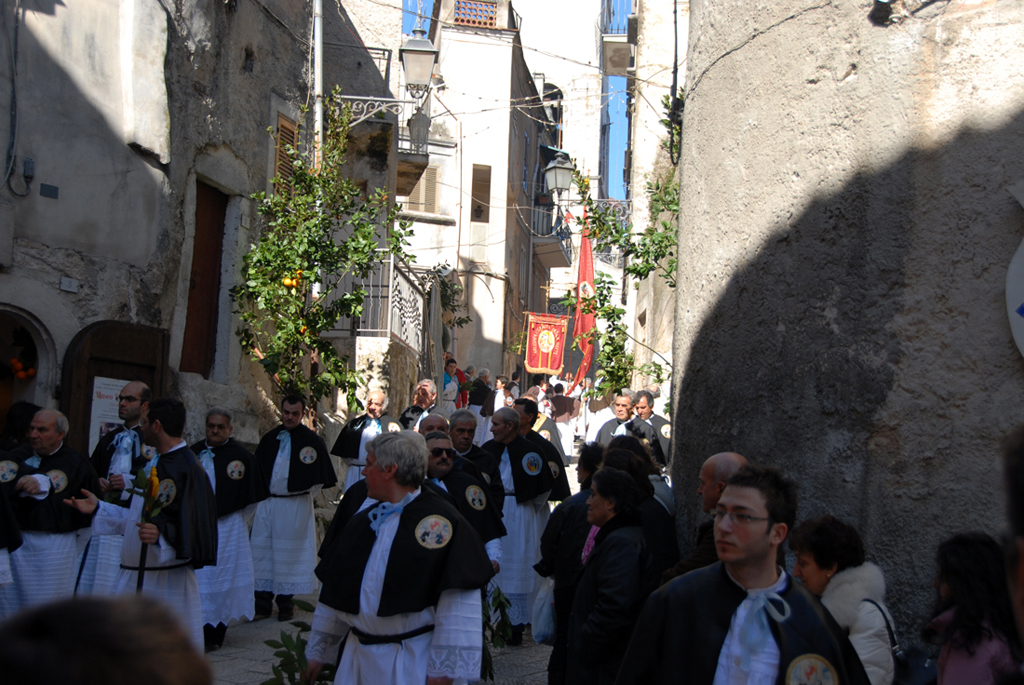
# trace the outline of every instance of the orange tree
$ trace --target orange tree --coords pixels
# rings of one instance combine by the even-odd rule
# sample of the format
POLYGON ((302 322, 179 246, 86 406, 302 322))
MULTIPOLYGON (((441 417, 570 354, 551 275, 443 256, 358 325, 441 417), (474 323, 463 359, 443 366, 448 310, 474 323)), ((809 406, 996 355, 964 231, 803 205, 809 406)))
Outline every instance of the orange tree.
POLYGON ((359 283, 379 267, 381 255, 391 254, 410 261, 413 257, 405 252, 410 224, 396 221, 400 209, 381 188, 366 193, 343 173, 351 112, 333 97, 325 107, 323 139, 317 165, 313 149, 301 150, 287 144, 282 147, 292 166, 291 178, 274 177, 275 194, 254 194, 262 220, 259 239, 244 257, 241 283, 230 291, 242 322, 238 334, 245 353, 259 362, 281 392, 323 397, 336 387, 346 393, 350 407, 356 405, 355 392, 359 377, 323 334, 334 329, 341 318, 360 316, 367 293, 359 283))

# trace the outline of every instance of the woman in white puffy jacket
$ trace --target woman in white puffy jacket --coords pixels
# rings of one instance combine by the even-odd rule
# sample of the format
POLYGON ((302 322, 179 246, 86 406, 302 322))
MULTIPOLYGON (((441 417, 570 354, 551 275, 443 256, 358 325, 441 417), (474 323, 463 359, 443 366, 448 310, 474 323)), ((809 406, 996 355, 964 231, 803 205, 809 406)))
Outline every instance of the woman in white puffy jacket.
POLYGON ((894 677, 894 663, 886 622, 888 611, 884 604, 885 582, 881 568, 866 560, 862 541, 856 529, 830 515, 798 524, 789 536, 790 546, 796 556, 793 574, 809 591, 818 596, 840 626, 848 631, 850 641, 861 661, 872 685, 891 685, 894 677))

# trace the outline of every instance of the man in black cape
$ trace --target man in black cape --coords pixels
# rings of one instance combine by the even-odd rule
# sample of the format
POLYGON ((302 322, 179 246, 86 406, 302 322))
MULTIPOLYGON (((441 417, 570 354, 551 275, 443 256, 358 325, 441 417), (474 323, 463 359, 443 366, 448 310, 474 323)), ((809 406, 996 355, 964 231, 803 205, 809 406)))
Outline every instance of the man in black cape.
MULTIPOLYGON (((531 399, 522 397, 514 401, 513 409, 521 416, 518 431, 519 435, 537 446, 544 455, 555 481, 550 496, 550 501, 557 502, 567 499, 571 496, 571 491, 562 454, 559 445, 532 428, 537 422, 539 412, 537 404, 531 399)), ((554 437, 557 438, 557 429, 554 437)))
POLYGON ((29 444, 10 453, 0 464, 0 482, 14 484, 10 503, 24 542, 10 557, 13 584, 0 588, 0 618, 9 617, 21 609, 67 597, 73 593, 77 566, 75 562, 78 556, 77 531, 90 527, 91 517, 69 509, 61 504, 63 498, 82 488, 99 488, 98 479, 88 460, 63 443, 68 427, 67 419, 59 411, 41 409, 32 419, 29 432, 29 444))
POLYGON ((504 489, 502 484, 499 468, 500 459, 473 443, 477 427, 477 417, 469 410, 462 409, 452 413, 449 434, 457 456, 474 464, 488 488, 491 501, 499 512, 503 511, 504 489))
POLYGON ((652 426, 633 414, 634 403, 633 398, 627 395, 621 394, 615 397, 613 406, 616 417, 608 421, 600 428, 596 440, 600 444, 607 446, 613 437, 621 435, 632 435, 650 447, 653 459, 663 467, 666 463, 666 459, 656 432, 652 426))
POLYGON ((308 639, 306 682, 313 682, 323 664, 340 661, 335 682, 392 683, 397 675, 401 682, 431 682, 428 678, 478 680, 482 653, 481 592, 494 573, 478 534, 453 505, 422 487, 427 469, 427 451, 422 436, 408 432, 382 434, 371 443, 364 472, 369 505, 350 520, 317 569, 325 581, 308 639))
POLYGON ((361 472, 365 464, 366 444, 375 437, 383 432, 396 432, 402 430, 401 424, 385 413, 388 407, 388 398, 382 390, 372 390, 367 395, 366 412, 348 421, 342 429, 331 450, 331 454, 341 457, 348 466, 345 477, 344 486, 345 492, 362 477, 361 472))
POLYGON ((171 397, 153 400, 141 422, 145 444, 155 447, 157 455, 144 466, 147 478, 155 470, 158 483, 157 513, 144 514, 145 498, 134 493, 128 509, 98 500, 92 492, 83 489, 84 499, 69 497, 64 503, 83 513, 95 513, 93 528, 95 534, 124 534, 120 571, 114 585, 114 594, 135 593, 142 575, 142 591, 161 600, 177 613, 199 650, 203 644, 201 601, 194 570, 217 562, 217 533, 216 500, 206 472, 182 438, 187 413, 182 402, 171 397), (140 565, 145 549, 145 565, 140 565))
POLYGON ((670 448, 671 436, 671 422, 664 417, 654 413, 654 394, 648 390, 641 390, 635 394, 635 411, 638 417, 650 425, 655 431, 663 455, 667 462, 671 454, 670 448))
POLYGON ((254 615, 254 577, 248 523, 253 517, 257 503, 269 497, 266 480, 255 457, 231 437, 233 430, 233 416, 229 409, 213 406, 206 414, 206 438, 190 446, 205 470, 215 493, 218 535, 217 564, 198 570, 197 575, 202 603, 205 650, 212 651, 221 648, 230 620, 252 619, 254 615))
POLYGON ((255 603, 256 619, 270 617, 273 600, 277 594, 278 621, 290 621, 294 614, 293 594, 313 593, 316 589, 314 570, 316 559, 315 521, 313 511, 313 498, 320 489, 334 487, 338 480, 324 441, 313 431, 301 423, 306 411, 306 399, 299 395, 290 395, 281 400, 282 424, 264 435, 257 448, 255 455, 268 482, 271 497, 259 503, 252 528, 251 537, 255 582, 255 603))
POLYGON ((831 683, 839 685, 865 685, 869 682, 858 657, 846 635, 819 601, 777 565, 777 551, 795 520, 797 504, 796 485, 772 468, 747 464, 730 479, 715 508, 715 539, 720 562, 677 578, 651 595, 641 613, 616 680, 616 684, 680 683, 684 685, 710 685, 714 682, 747 682, 751 675, 770 683, 831 683))
POLYGON ((437 401, 437 385, 432 379, 423 379, 418 383, 413 395, 413 404, 404 410, 399 417, 399 422, 404 429, 418 431, 421 420, 428 415, 439 414, 447 420, 449 414, 441 406, 437 401))

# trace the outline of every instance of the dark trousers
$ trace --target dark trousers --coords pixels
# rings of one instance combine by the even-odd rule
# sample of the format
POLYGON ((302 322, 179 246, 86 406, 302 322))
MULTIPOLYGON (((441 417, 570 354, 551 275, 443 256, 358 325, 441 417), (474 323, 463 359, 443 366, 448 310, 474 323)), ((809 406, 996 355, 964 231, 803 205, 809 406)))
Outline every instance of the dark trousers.
POLYGON ((206 624, 203 626, 204 634, 204 641, 207 652, 212 648, 218 648, 222 646, 227 630, 227 625, 223 623, 219 623, 216 627, 211 624, 206 624))
POLYGON ((563 685, 565 681, 566 670, 567 666, 568 627, 576 586, 572 585, 554 588, 555 642, 552 649, 548 666, 548 685, 563 685))
MULTIPOLYGON (((267 591, 254 591, 255 605, 255 614, 260 615, 270 615, 272 612, 274 597, 274 593, 267 591)), ((293 595, 276 595, 276 601, 279 613, 284 612, 292 611, 294 607, 293 595)))

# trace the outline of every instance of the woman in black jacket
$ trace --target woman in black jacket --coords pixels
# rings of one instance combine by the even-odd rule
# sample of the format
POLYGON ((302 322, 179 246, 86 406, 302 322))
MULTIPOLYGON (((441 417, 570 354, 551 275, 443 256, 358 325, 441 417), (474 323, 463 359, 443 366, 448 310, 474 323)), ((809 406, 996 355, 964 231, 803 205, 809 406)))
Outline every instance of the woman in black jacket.
POLYGON ((588 522, 600 528, 580 575, 569 621, 567 684, 596 685, 614 682, 637 618, 648 596, 657 586, 659 576, 645 538, 637 509, 642 495, 632 477, 615 469, 603 468, 593 475, 588 506, 588 522))

